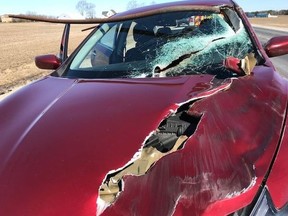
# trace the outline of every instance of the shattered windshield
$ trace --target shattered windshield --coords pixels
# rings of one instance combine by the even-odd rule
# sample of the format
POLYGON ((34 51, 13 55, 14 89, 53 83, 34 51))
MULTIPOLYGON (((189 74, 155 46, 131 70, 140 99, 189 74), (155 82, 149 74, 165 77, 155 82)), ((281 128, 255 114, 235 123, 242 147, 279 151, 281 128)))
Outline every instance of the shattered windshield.
POLYGON ((87 41, 74 58, 65 76, 69 77, 86 78, 130 78, 153 77, 161 77, 187 75, 202 74, 211 74, 226 77, 238 75, 232 71, 225 67, 223 63, 227 57, 233 57, 238 59, 242 59, 249 54, 254 52, 254 48, 241 20, 233 10, 229 9, 224 9, 219 12, 209 11, 198 11, 172 12, 150 16, 142 18, 120 22, 102 24, 87 41))

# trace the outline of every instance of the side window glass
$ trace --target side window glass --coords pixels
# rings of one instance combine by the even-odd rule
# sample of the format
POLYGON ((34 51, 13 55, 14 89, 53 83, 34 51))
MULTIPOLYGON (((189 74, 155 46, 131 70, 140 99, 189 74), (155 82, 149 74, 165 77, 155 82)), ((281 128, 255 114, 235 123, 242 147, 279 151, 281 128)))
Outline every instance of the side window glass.
POLYGON ((103 37, 100 41, 100 43, 107 47, 108 48, 113 49, 114 46, 116 33, 117 25, 114 25, 103 37))
POLYGON ((109 65, 110 60, 110 56, 112 55, 115 45, 115 40, 117 33, 117 25, 115 25, 100 39, 99 43, 96 43, 94 48, 92 49, 90 54, 91 58, 91 63, 92 67, 105 65, 109 65))

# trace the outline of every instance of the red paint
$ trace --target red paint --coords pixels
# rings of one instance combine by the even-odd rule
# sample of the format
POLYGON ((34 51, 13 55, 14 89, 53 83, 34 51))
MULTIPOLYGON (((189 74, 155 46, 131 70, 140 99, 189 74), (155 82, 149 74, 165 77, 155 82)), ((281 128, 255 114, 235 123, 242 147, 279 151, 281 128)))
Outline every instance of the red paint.
POLYGON ((204 1, 198 0, 188 0, 190 1, 185 1, 171 2, 159 4, 150 5, 145 7, 138 8, 123 12, 123 13, 116 14, 112 17, 124 16, 132 14, 133 15, 134 14, 143 12, 151 10, 163 9, 163 8, 187 6, 187 7, 191 6, 208 7, 215 7, 224 6, 233 7, 235 6, 233 2, 230 0, 212 0, 214 1, 208 0, 204 1))
POLYGON ((269 57, 274 57, 283 55, 288 54, 288 36, 277 36, 279 37, 275 37, 269 40, 265 46, 265 48, 264 46, 266 52, 269 57))
POLYGON ((57 69, 61 64, 61 63, 60 59, 55 56, 56 55, 51 55, 47 55, 37 56, 35 59, 35 63, 38 68, 43 69, 57 69))
POLYGON ((268 189, 269 191, 275 206, 279 209, 286 205, 288 201, 288 188, 286 183, 288 182, 288 171, 287 166, 288 144, 288 138, 287 123, 286 121, 285 128, 283 138, 281 142, 281 143, 278 155, 277 154, 276 160, 270 175, 267 182, 268 189))
POLYGON ((226 68, 231 70, 240 75, 243 75, 244 72, 241 69, 241 60, 237 58, 233 57, 228 57, 224 60, 223 64, 226 68))

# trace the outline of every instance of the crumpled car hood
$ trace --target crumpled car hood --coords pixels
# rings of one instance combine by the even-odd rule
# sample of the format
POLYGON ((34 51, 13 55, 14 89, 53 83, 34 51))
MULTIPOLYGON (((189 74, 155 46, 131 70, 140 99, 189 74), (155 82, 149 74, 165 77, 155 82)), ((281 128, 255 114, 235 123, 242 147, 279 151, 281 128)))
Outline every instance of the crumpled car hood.
MULTIPOLYGON (((156 130, 160 122, 186 103, 193 103, 186 112, 202 117, 195 132, 187 141, 184 148, 159 160, 144 176, 124 176, 125 187, 114 204, 102 210, 103 215, 151 215, 184 214, 192 210, 199 214, 217 208, 217 204, 231 197, 241 196, 245 191, 252 191, 243 204, 249 203, 266 173, 280 137, 281 127, 286 106, 286 96, 280 92, 287 87, 282 83, 268 84, 270 79, 256 73, 254 77, 218 82, 208 75, 200 76, 167 78, 163 79, 105 80, 94 81, 61 79, 50 77, 26 87, 3 101, 0 105, 1 114, 0 125, 1 138, 0 145, 0 182, 1 194, 0 201, 0 215, 95 215, 99 204, 96 204, 99 187, 109 171, 118 169, 126 165, 139 150, 150 133, 156 130), (267 89, 258 90, 257 82, 266 83, 267 89), (276 106, 270 107, 271 101, 276 106), (252 119, 251 124, 245 123, 252 119)), ((272 74, 267 70, 267 76, 272 74)), ((234 203, 230 208, 236 208, 234 203)))

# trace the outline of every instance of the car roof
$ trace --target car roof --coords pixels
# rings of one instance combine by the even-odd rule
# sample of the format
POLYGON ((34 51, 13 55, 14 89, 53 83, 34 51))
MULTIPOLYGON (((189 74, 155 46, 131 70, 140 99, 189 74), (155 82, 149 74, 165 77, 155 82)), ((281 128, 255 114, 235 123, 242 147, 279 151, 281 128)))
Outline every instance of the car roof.
POLYGON ((142 13, 144 12, 157 10, 165 8, 180 7, 191 7, 195 6, 195 8, 199 7, 199 9, 203 8, 203 9, 211 7, 220 7, 225 6, 232 7, 239 6, 232 0, 188 0, 184 1, 178 1, 165 3, 159 4, 155 4, 147 6, 137 8, 126 11, 124 12, 118 13, 113 17, 118 17, 142 13))

